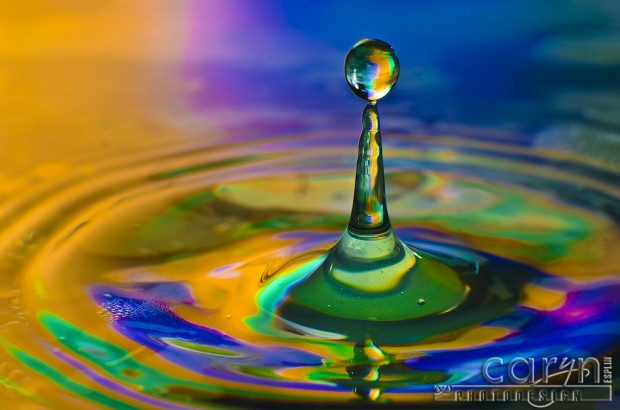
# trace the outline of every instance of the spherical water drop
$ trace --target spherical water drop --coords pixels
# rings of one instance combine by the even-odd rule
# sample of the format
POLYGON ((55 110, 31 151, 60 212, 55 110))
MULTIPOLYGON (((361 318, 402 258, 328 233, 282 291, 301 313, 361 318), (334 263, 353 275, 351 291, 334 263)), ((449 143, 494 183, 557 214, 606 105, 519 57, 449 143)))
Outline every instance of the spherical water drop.
POLYGON ((387 95, 398 79, 399 73, 399 61, 393 48, 387 43, 381 40, 369 39, 365 39, 358 42, 352 47, 347 56, 345 62, 345 76, 348 84, 352 91, 359 97, 367 101, 376 101, 387 95))
POLYGON ((424 305, 426 302, 426 300, 422 298, 420 298, 420 300, 419 298, 417 302, 418 304, 419 305, 424 305))

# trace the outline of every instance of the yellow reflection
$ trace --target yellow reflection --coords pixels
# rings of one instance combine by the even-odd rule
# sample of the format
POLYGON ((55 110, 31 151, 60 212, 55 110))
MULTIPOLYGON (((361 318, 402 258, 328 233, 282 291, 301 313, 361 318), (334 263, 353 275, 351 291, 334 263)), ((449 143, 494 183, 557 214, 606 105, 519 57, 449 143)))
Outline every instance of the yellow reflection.
POLYGON ((563 305, 566 299, 566 294, 562 292, 541 287, 530 283, 524 287, 522 294, 521 305, 531 307, 540 310, 554 310, 563 305))
MULTIPOLYGON (((15 2, 0 2, 0 138, 0 183, 14 181, 7 174, 36 169, 38 175, 53 176, 71 171, 66 169, 69 159, 77 155, 94 157, 122 152, 159 141, 170 135, 178 135, 165 120, 181 106, 178 70, 182 57, 187 18, 185 2, 165 2, 148 0, 124 1, 87 1, 79 0, 45 1, 20 0, 15 2)), ((12 183, 11 191, 23 188, 23 184, 12 183)))

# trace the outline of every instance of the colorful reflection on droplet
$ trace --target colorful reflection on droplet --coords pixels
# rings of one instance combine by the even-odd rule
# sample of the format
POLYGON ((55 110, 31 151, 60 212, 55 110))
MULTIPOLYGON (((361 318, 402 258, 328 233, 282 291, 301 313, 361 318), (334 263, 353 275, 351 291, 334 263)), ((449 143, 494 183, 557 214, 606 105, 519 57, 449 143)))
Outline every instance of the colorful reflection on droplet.
POLYGON ((350 88, 358 97, 368 101, 376 101, 387 95, 398 80, 400 68, 398 58, 392 47, 384 41, 372 39, 364 39, 356 43, 351 49, 347 55, 344 68, 345 73, 345 77, 350 88))

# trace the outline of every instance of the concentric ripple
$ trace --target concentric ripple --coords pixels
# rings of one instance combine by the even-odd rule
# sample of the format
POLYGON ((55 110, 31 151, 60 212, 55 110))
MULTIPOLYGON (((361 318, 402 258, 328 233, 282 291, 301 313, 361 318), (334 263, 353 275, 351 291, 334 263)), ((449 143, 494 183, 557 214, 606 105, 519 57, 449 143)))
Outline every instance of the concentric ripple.
POLYGON ((360 406, 359 400, 399 403, 431 400, 435 383, 480 384, 481 365, 489 357, 553 357, 577 351, 582 356, 603 356, 618 344, 619 301, 620 187, 618 170, 569 157, 510 144, 442 136, 391 135, 385 154, 390 215, 400 239, 420 250, 471 265, 470 300, 440 321, 412 320, 382 328, 348 331, 357 325, 338 321, 319 328, 282 318, 278 309, 290 290, 319 265, 348 222, 354 179, 355 151, 330 133, 284 136, 217 146, 181 145, 80 165, 70 174, 13 196, 0 207, 0 271, 6 279, 0 293, 0 312, 4 315, 2 385, 41 404, 68 408, 87 402, 115 408, 179 408, 269 405, 282 402, 360 406), (476 293, 477 281, 484 284, 485 293, 476 293))

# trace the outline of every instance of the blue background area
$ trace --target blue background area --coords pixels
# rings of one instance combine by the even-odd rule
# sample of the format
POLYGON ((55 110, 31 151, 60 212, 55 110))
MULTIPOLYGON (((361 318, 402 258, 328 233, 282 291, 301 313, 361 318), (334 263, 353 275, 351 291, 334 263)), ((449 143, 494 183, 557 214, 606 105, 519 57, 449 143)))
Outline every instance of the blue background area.
MULTIPOLYGON (((388 118, 401 118, 383 122, 388 127, 410 131, 419 127, 444 130, 452 124, 470 125, 532 135, 556 125, 571 126, 572 121, 594 126, 596 132, 617 131, 619 122, 600 121, 601 115, 583 115, 593 110, 618 115, 620 79, 620 1, 603 1, 522 0, 506 1, 475 0, 409 1, 316 1, 232 1, 233 15, 245 15, 231 35, 231 41, 240 53, 247 52, 247 61, 197 61, 187 66, 190 77, 217 87, 218 105, 239 109, 259 106, 273 111, 273 118, 262 117, 257 120, 265 128, 321 129, 341 125, 352 130, 358 128, 362 102, 355 99, 346 87, 341 67, 348 49, 362 37, 380 38, 393 45, 401 60, 401 75, 398 85, 380 105, 388 118), (307 117, 287 122, 285 111, 292 110, 307 117)), ((216 103, 207 96, 196 94, 196 107, 204 109, 216 103)))

